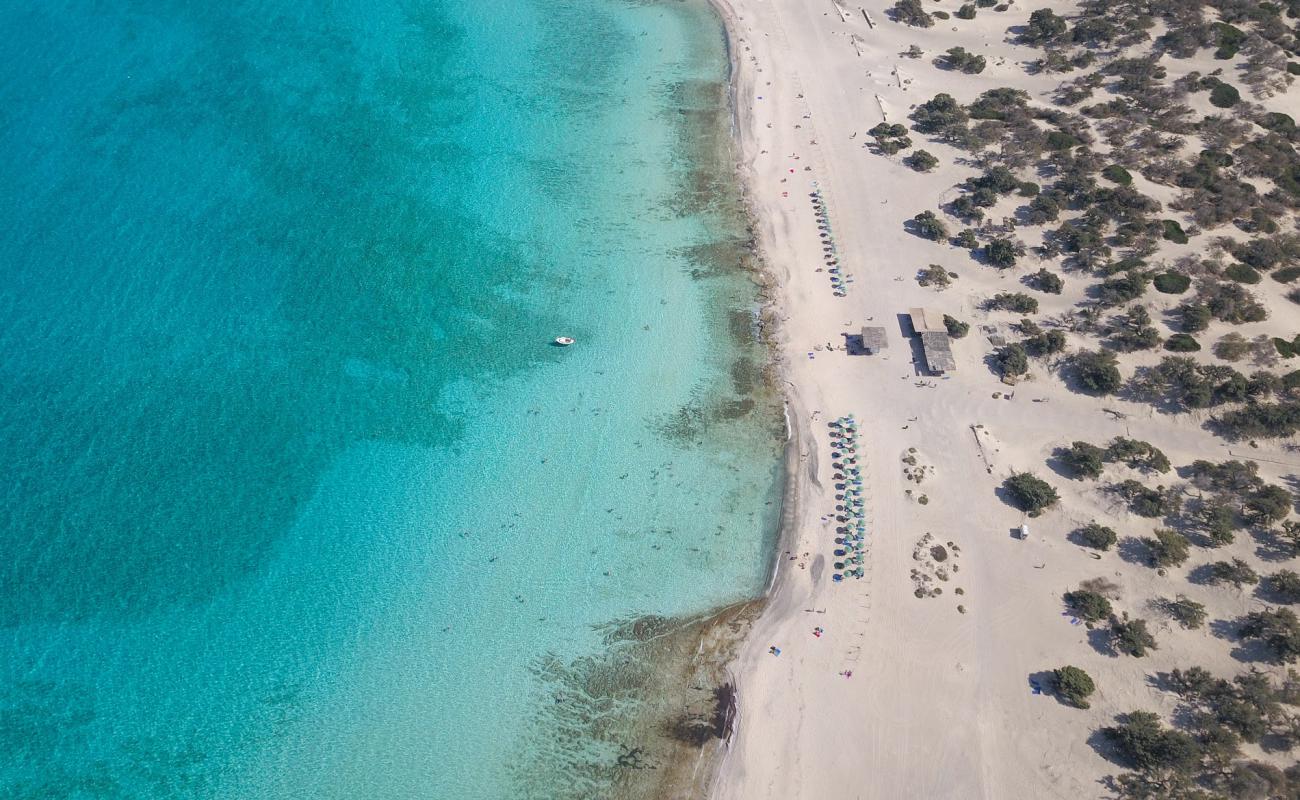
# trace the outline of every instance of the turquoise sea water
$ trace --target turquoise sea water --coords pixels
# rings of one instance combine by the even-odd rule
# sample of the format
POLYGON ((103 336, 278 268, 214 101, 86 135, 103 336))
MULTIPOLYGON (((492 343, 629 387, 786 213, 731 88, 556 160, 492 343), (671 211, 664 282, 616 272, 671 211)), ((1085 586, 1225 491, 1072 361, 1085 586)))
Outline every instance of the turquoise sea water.
POLYGON ((606 763, 617 753, 547 732, 558 704, 541 665, 600 656, 603 624, 648 614, 689 615, 754 593, 764 580, 777 508, 779 416, 758 375, 763 356, 750 331, 756 292, 740 269, 745 233, 715 148, 724 124, 725 51, 719 22, 698 3, 615 0, 386 0, 319 2, 236 0, 222 4, 45 0, 0 4, 0 384, 0 717, 0 796, 11 798, 468 798, 606 796, 602 778, 534 768, 554 746, 606 763), (560 333, 579 339, 570 349, 547 346, 560 333))

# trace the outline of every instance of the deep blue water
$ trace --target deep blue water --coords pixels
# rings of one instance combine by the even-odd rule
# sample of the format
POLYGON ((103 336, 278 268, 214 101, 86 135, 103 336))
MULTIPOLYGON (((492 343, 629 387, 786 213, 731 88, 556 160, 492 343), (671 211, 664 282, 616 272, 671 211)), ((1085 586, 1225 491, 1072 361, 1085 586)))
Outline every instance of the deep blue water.
MULTIPOLYGON (((745 245, 735 194, 713 146, 723 134, 725 58, 720 24, 699 3, 574 0, 166 3, 45 0, 0 4, 0 439, 7 475, 0 491, 0 796, 18 798, 495 798, 563 795, 520 772, 546 734, 548 695, 538 664, 600 653, 600 624, 644 614, 690 614, 754 593, 763 581, 776 511, 778 419, 757 375, 764 355, 748 329, 756 292, 738 266, 745 245), (547 345, 561 333, 579 339, 567 350, 547 345)), ((604 792, 572 775, 564 792, 604 792)))

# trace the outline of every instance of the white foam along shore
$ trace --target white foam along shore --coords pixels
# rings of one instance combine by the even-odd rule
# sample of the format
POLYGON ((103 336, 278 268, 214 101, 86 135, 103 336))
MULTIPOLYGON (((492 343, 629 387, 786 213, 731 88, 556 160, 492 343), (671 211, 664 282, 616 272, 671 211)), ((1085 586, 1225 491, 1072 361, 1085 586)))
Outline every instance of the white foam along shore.
MULTIPOLYGON (((1205 635, 1161 623, 1161 649, 1146 659, 1114 658, 1089 645, 1087 629, 1062 617, 1060 594, 1085 579, 1106 576, 1136 609, 1144 598, 1194 591, 1185 578, 1172 575, 1153 587, 1151 570, 1107 552, 1099 560, 1068 540, 1066 533, 1094 518, 1135 535, 1149 535, 1155 520, 1136 526, 1093 488, 1055 479, 1063 502, 1033 525, 1028 540, 1014 536, 1026 519, 998 497, 998 485, 1015 470, 1042 471, 1054 447, 1079 439, 1100 443, 1131 432, 1157 444, 1176 463, 1231 456, 1224 442, 1183 418, 1156 415, 1145 405, 1072 393, 1058 377, 1044 374, 1014 388, 1003 387, 983 362, 993 348, 976 326, 1009 323, 1017 316, 981 311, 981 301, 999 291, 1017 291, 1024 268, 1008 273, 974 264, 966 254, 905 233, 904 221, 953 197, 952 187, 976 172, 961 152, 942 144, 920 143, 939 157, 940 167, 922 174, 864 147, 877 122, 906 123, 910 107, 944 91, 967 103, 987 89, 1009 85, 1043 101, 1061 78, 1027 73, 1022 63, 1039 55, 1006 35, 1042 3, 983 10, 975 21, 918 30, 886 19, 887 0, 712 0, 725 20, 732 57, 740 168, 773 289, 773 314, 780 319, 776 346, 798 453, 786 528, 766 608, 733 668, 739 717, 711 793, 719 800, 781 798, 1087 798, 1107 795, 1101 780, 1119 770, 1087 744, 1091 732, 1138 707, 1168 713, 1175 702, 1146 679, 1153 672, 1196 663, 1228 675, 1241 669, 1224 647, 1202 645, 1205 635), (870 526, 864 579, 833 581, 835 481, 826 422, 847 413, 857 415, 870 526), (954 345, 957 370, 940 379, 917 370, 900 315, 919 305, 972 322, 972 336, 954 345), (1084 666, 1101 688, 1089 711, 1076 710, 1033 691, 1034 676, 1065 664, 1084 666), (815 184, 826 201, 840 265, 853 279, 842 298, 833 293, 810 197, 815 184), (982 75, 957 77, 932 65, 932 57, 957 44, 988 58, 982 75), (848 356, 844 338, 866 325, 885 327, 890 347, 877 357, 848 356), (917 285, 916 271, 936 262, 961 273, 957 286, 942 293, 917 285), (944 593, 918 600, 917 580, 944 593), (936 566, 928 549, 942 545, 949 560, 936 566), (919 60, 899 56, 913 44, 925 53, 919 60), (903 470, 926 475, 918 485, 903 470)), ((1237 594, 1201 592, 1196 598, 1221 617, 1242 613, 1254 602, 1237 594)), ((1286 473, 1280 447, 1254 451, 1266 478, 1286 473)), ((1048 302, 1067 308, 1082 298, 1082 286, 1048 302)), ((1188 66, 1210 72, 1207 54, 1188 66)), ((1062 15, 1073 11, 1073 3, 1050 3, 1062 15)), ((958 3, 945 1, 927 8, 954 11, 958 3)), ((1167 203, 1167 189, 1142 187, 1167 203)), ((1293 308, 1269 309, 1294 320, 1293 308)))

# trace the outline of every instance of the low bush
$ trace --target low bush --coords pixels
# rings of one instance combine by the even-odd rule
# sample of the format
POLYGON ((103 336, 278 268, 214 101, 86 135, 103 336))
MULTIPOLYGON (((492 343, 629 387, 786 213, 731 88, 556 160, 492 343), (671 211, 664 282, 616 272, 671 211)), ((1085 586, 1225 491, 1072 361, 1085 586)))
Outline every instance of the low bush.
POLYGON ((970 328, 969 324, 945 314, 943 318, 945 328, 950 336, 955 339, 959 339, 965 337, 968 333, 970 328))
POLYGON ((1244 585, 1253 585, 1258 583, 1259 578, 1256 572, 1245 562, 1235 557, 1230 561, 1221 561, 1210 564, 1208 568, 1210 582, 1214 584, 1225 583, 1232 583, 1236 588, 1240 588, 1244 585))
POLYGON ((899 0, 888 10, 894 20, 901 23, 916 27, 928 28, 934 26, 934 21, 931 15, 925 11, 920 0, 899 0))
POLYGON ((942 241, 948 237, 947 229, 943 222, 931 211, 927 210, 916 215, 911 221, 914 225, 916 232, 923 238, 935 241, 942 241))
POLYGON ((1218 108, 1231 108, 1240 102, 1241 97, 1239 91, 1234 87, 1216 78, 1203 78, 1202 85, 1210 89, 1210 103, 1218 108))
POLYGON ((1103 551, 1108 551, 1117 541, 1117 533, 1112 529, 1095 522, 1091 523, 1077 530, 1077 536, 1088 546, 1103 551))
POLYGON ((1300 621, 1291 609, 1282 608, 1252 612, 1245 617, 1239 629, 1240 635, 1245 638, 1260 640, 1270 649, 1277 660, 1283 663, 1293 663, 1300 655, 1300 621))
POLYGON ((936 156, 923 149, 918 149, 903 159, 903 163, 912 169, 919 172, 928 172, 936 166, 939 162, 936 156))
POLYGON ((994 356, 994 362, 1000 373, 1004 376, 1013 378, 1026 374, 1028 370, 1027 352, 1021 344, 1015 343, 1010 343, 999 349, 994 356))
POLYGON ((1113 394, 1123 385, 1123 379, 1118 369, 1115 355, 1107 351, 1093 351, 1081 350, 1070 359, 1070 366, 1081 387, 1091 393, 1104 395, 1113 394))
POLYGON ((1175 272, 1165 272, 1154 276, 1153 285, 1158 292, 1169 294, 1181 294, 1189 289, 1192 281, 1188 276, 1175 272))
POLYGON ((1010 239, 1002 238, 994 238, 988 242, 984 249, 984 254, 989 263, 1001 269, 1014 267, 1019 256, 1023 254, 1023 247, 1010 239))
POLYGON ((1054 488, 1046 482, 1027 472, 1013 474, 1004 481, 1003 487, 1014 504, 1032 516, 1036 516, 1059 501, 1059 496, 1054 488))
POLYGON ((1170 529, 1157 529, 1151 537, 1145 537, 1141 540, 1148 548, 1155 564, 1160 567, 1179 566, 1186 562, 1189 556, 1189 542, 1187 538, 1179 533, 1170 529))
MULTIPOLYGON (((1202 755, 1200 746, 1192 736, 1177 730, 1165 728, 1156 714, 1145 711, 1134 711, 1124 716, 1120 725, 1101 729, 1102 735, 1114 745, 1120 757, 1127 763, 1137 769, 1145 772, 1166 774, 1170 773, 1187 774, 1200 762, 1202 755)), ((1150 793, 1143 795, 1128 795, 1132 797, 1144 796, 1154 798, 1161 795, 1150 793)), ((1192 796, 1165 794, 1165 797, 1192 796)))
POLYGON ((1189 239, 1178 221, 1170 219, 1161 221, 1162 235, 1165 240, 1171 241, 1177 244, 1187 244, 1189 239))
POLYGON ((1203 624, 1207 614, 1204 604, 1192 600, 1182 595, 1178 595, 1174 600, 1165 602, 1165 608, 1173 619, 1177 620, 1184 629, 1197 629, 1203 624))
POLYGON ((1300 575, 1290 570, 1282 570, 1268 576, 1266 579, 1269 590, 1283 602, 1290 604, 1300 603, 1300 575))
POLYGON ((1106 451, 1098 446, 1082 441, 1074 441, 1069 448, 1062 448, 1059 455, 1060 461, 1072 472, 1079 477, 1096 479, 1101 476, 1106 459, 1106 451))
POLYGON ((1042 268, 1026 278, 1027 283, 1033 288, 1040 291, 1051 294, 1061 294, 1063 287, 1063 280, 1056 274, 1045 268, 1042 268))
POLYGON ((967 74, 979 74, 986 68, 986 60, 984 56, 972 53, 959 46, 948 49, 940 61, 945 68, 958 70, 967 74))
POLYGON ((1263 277, 1258 271, 1244 264, 1234 263, 1227 268, 1224 272, 1225 276, 1239 283, 1250 284, 1257 284, 1261 282, 1263 277))
POLYGON ((1272 273, 1270 277, 1274 280, 1280 283, 1288 283, 1300 278, 1300 266, 1293 266, 1291 267, 1285 267, 1272 273))
POLYGON ((985 302, 983 307, 987 310, 1003 310, 1026 314, 1037 313, 1039 306, 1037 299, 1022 293, 999 293, 985 302))
POLYGON ((1062 596, 1068 609, 1079 618, 1089 622, 1096 622, 1111 616, 1112 608, 1110 601, 1100 593, 1082 589, 1067 592, 1062 596))
POLYGON ((1117 184, 1125 186, 1131 185, 1132 181, 1132 176, 1125 168, 1117 164, 1113 164, 1102 169, 1101 174, 1103 177, 1117 184))
POLYGON ((1165 349, 1175 352, 1193 352, 1201 350, 1201 346, 1194 337, 1185 333, 1179 333, 1171 335, 1166 341, 1164 345, 1165 349))
POLYGON ((1149 631, 1145 619, 1129 619, 1126 614, 1123 619, 1112 619, 1111 630, 1111 644, 1119 652, 1135 657, 1143 657, 1151 650, 1158 649, 1154 638, 1149 631))
POLYGON ((1085 709, 1090 707, 1087 699, 1095 690, 1094 682, 1085 670, 1072 666, 1064 666, 1053 671, 1053 678, 1056 692, 1063 698, 1078 708, 1085 709))

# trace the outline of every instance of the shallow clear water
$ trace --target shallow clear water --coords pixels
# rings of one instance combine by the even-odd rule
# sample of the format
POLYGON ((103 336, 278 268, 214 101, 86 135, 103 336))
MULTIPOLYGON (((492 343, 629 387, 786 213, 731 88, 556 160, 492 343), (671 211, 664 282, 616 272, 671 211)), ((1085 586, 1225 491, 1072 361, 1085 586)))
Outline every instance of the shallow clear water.
POLYGON ((4 797, 558 797, 527 770, 557 699, 543 678, 549 658, 568 663, 601 652, 601 624, 645 614, 691 614, 756 592, 765 575, 777 503, 779 415, 761 383, 737 196, 717 158, 726 64, 720 25, 700 4, 589 0, 158 3, 65 1, 0 5, 0 264, 0 452, 8 465, 0 505, 0 794, 4 797), (568 349, 547 346, 559 334, 579 339, 568 349))

